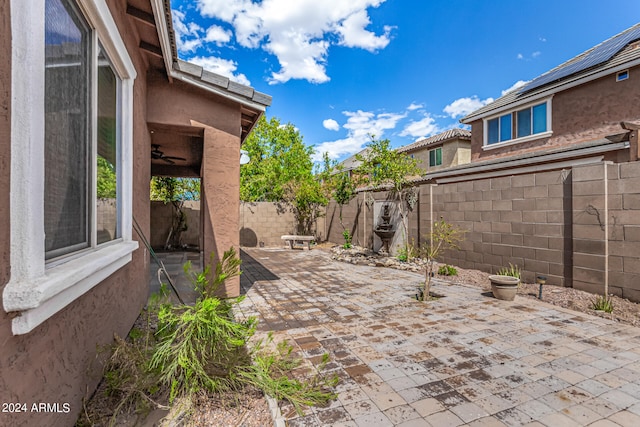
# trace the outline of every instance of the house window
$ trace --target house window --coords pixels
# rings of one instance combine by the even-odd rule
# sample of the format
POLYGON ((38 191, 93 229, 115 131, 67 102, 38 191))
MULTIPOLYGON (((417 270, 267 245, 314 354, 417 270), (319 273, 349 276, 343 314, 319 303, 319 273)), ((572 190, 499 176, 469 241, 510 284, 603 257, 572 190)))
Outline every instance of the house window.
POLYGON ((90 236, 91 162, 91 114, 90 103, 92 48, 89 26, 83 16, 75 9, 75 5, 63 0, 47 0, 45 24, 45 112, 44 116, 45 148, 45 189, 44 193, 45 227, 45 256, 49 259, 85 248, 91 245, 90 236))
POLYGON ((516 137, 520 138, 535 134, 546 132, 547 128, 547 120, 546 103, 542 103, 522 110, 520 110, 515 113, 517 126, 517 132, 516 137))
POLYGON ((621 71, 616 74, 616 80, 617 82, 625 80, 629 78, 629 70, 623 70, 625 71, 621 71))
POLYGON ((429 151, 429 166, 431 167, 438 166, 442 164, 442 147, 438 147, 429 151))
POLYGON ((550 100, 537 104, 506 114, 486 120, 485 145, 489 145, 506 142, 518 142, 522 139, 529 139, 533 136, 541 136, 550 132, 550 123, 549 114, 550 100))
POLYGON ((45 190, 44 194, 45 226, 45 258, 52 259, 119 238, 118 228, 117 181, 119 146, 117 107, 119 80, 102 46, 98 45, 97 52, 93 49, 89 27, 83 15, 79 13, 71 0, 47 0, 45 24, 45 190), (97 176, 94 186, 92 176, 95 171, 97 176), (91 218, 93 213, 96 218, 95 228, 91 218), (98 102, 91 103, 94 92, 98 102), (96 147, 93 151, 94 140, 96 147))
POLYGON ((6 312, 20 312, 12 321, 13 334, 26 334, 129 262, 133 251, 138 247, 131 234, 132 201, 133 87, 136 71, 105 0, 41 0, 32 2, 13 2, 11 14, 12 41, 11 204, 11 278, 3 290, 3 305, 6 312), (100 220, 105 211, 109 211, 108 220, 100 220))
POLYGON ((511 114, 507 114, 494 119, 488 121, 489 125, 489 135, 488 140, 490 144, 500 142, 507 141, 512 139, 512 119, 511 114))

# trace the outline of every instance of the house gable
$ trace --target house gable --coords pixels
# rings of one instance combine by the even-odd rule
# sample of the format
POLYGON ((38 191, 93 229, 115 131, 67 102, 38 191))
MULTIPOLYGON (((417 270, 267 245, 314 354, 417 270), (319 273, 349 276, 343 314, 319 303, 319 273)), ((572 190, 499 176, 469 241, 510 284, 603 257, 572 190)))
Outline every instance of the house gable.
POLYGON ((404 153, 418 161, 418 165, 425 173, 466 163, 470 161, 471 132, 465 129, 458 128, 448 130, 439 134, 420 140, 406 146, 398 148, 398 152, 404 153))
MULTIPOLYGON (((460 122, 472 125, 472 161, 506 156, 543 149, 548 149, 605 137, 621 131, 619 123, 623 121, 637 122, 640 118, 640 111, 633 107, 640 93, 640 85, 632 82, 640 76, 640 23, 542 75, 523 87, 509 92, 502 97, 464 117, 460 122), (581 64, 602 46, 610 45, 616 41, 620 41, 617 46, 619 51, 608 59, 587 68, 575 68, 574 64, 581 64)), ((630 160, 638 150, 630 150, 630 160)))

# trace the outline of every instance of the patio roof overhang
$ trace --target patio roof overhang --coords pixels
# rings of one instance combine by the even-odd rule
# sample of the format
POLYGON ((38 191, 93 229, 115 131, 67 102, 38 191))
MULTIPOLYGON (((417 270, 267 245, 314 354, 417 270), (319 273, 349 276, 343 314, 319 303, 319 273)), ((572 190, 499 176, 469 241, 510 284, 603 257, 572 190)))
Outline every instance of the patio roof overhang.
MULTIPOLYGON (((258 92, 251 87, 237 83, 224 76, 204 70, 201 66, 180 60, 177 53, 175 34, 172 25, 170 0, 126 0, 126 12, 140 39, 139 48, 150 69, 165 76, 170 83, 177 80, 220 98, 222 102, 231 102, 239 106, 240 111, 241 143, 246 138, 271 102, 271 96, 258 92)), ((160 150, 167 156, 186 158, 188 160, 171 164, 160 159, 152 159, 152 175, 168 176, 199 177, 202 160, 202 129, 185 126, 175 126, 159 123, 148 123, 152 144, 161 145, 160 150)))

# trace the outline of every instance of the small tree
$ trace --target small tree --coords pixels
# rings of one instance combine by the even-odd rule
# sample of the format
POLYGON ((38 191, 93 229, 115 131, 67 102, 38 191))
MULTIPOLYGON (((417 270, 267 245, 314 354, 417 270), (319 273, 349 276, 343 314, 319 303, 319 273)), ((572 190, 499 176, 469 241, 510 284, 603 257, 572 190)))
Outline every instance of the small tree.
POLYGON ((422 301, 427 301, 430 294, 431 279, 433 274, 436 260, 446 249, 459 249, 458 245, 464 238, 462 230, 455 226, 446 222, 442 218, 433 224, 432 231, 429 236, 429 241, 422 249, 422 256, 428 260, 425 269, 425 286, 422 297, 422 301))
POLYGON ((361 162, 356 172, 364 184, 376 187, 385 187, 389 188, 397 201, 401 218, 403 233, 403 249, 408 252, 408 218, 410 203, 415 196, 414 185, 410 178, 420 175, 421 171, 416 160, 391 148, 389 139, 377 140, 371 135, 371 141, 367 146, 369 150, 365 155, 357 154, 356 159, 361 162))
POLYGON ((165 248, 178 247, 181 245, 181 239, 182 233, 188 229, 186 213, 183 210, 185 200, 200 200, 200 179, 190 178, 159 177, 154 176, 151 181, 150 188, 150 199, 172 204, 174 213, 172 219, 172 226, 165 243, 165 248))
POLYGON ((351 201, 356 196, 356 183, 352 178, 349 172, 343 170, 343 167, 330 159, 326 151, 323 155, 323 169, 317 172, 316 176, 320 179, 325 192, 330 197, 334 199, 338 206, 339 212, 339 221, 342 228, 345 241, 344 248, 351 248, 351 232, 345 226, 343 220, 343 207, 351 201))
POLYGON ((327 205, 328 199, 323 191, 321 184, 315 178, 309 178, 302 181, 290 181, 284 188, 284 198, 290 205, 298 224, 299 232, 305 235, 311 235, 313 231, 313 226, 318 218, 323 215, 323 207, 327 205))

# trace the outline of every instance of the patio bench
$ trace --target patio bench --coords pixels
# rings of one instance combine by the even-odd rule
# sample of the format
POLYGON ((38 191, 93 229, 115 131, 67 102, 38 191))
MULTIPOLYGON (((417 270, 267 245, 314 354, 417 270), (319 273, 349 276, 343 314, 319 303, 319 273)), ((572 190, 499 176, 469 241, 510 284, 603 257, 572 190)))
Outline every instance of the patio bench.
POLYGON ((310 250, 310 246, 311 242, 315 240, 314 236, 289 235, 282 235, 280 239, 287 241, 290 249, 294 249, 294 244, 300 242, 303 246, 306 242, 307 249, 310 250))

